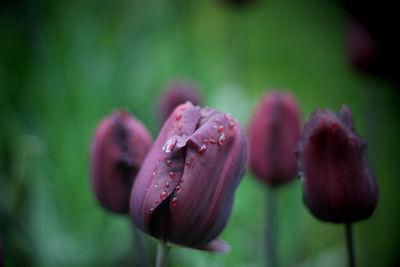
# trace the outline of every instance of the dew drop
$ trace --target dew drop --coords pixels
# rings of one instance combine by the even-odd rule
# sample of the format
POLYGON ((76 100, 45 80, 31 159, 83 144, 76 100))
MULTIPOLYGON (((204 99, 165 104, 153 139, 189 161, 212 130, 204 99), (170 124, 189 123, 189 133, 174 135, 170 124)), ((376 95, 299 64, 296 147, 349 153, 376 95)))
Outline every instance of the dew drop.
POLYGON ((180 185, 177 185, 175 189, 176 189, 176 192, 181 192, 182 189, 180 185))
POLYGON ((170 172, 169 175, 171 179, 174 179, 175 177, 175 173, 174 172, 170 172))
POLYGON ((189 160, 185 162, 187 163, 185 165, 188 167, 192 166, 191 165, 191 161, 189 160))
POLYGON ((170 185, 169 182, 166 182, 165 187, 168 188, 169 188, 170 185))
POLYGON ((182 185, 184 183, 184 179, 182 178, 180 182, 182 185))
POLYGON ((153 173, 153 176, 156 176, 157 174, 157 172, 155 170, 153 173))
POLYGON ((156 184, 155 182, 154 187, 157 188, 158 186, 157 182, 156 184))
POLYGON ((178 201, 177 197, 173 197, 171 200, 171 206, 174 207, 177 205, 178 201))
POLYGON ((172 164, 172 160, 167 160, 166 163, 167 166, 171 166, 172 164))
POLYGON ((183 127, 182 124, 179 124, 178 126, 178 130, 182 130, 183 127))
POLYGON ((235 125, 234 122, 230 122, 229 124, 229 128, 230 130, 234 130, 235 129, 235 125))
POLYGON ((348 140, 349 144, 354 145, 356 143, 356 139, 354 138, 348 138, 348 140))
POLYGON ((153 202, 156 204, 158 204, 159 201, 157 199, 153 202))
POLYGON ((164 155, 163 160, 167 160, 168 159, 166 155, 165 157, 164 155))
POLYGON ((212 136, 209 140, 211 144, 215 144, 216 142, 215 138, 212 136))
POLYGON ((195 159, 193 155, 190 159, 191 161, 195 161, 193 160, 195 159))
POLYGON ((150 216, 154 211, 154 208, 150 208, 149 211, 150 216))
POLYGON ((224 126, 222 125, 220 125, 218 129, 218 132, 221 133, 224 131, 224 126))
POLYGON ((175 138, 172 138, 168 139, 162 148, 164 152, 165 151, 167 153, 171 152, 177 142, 177 139, 175 138))
POLYGON ((206 152, 207 148, 207 147, 204 143, 199 149, 199 151, 198 149, 199 154, 204 154, 206 152))
POLYGON ((162 191, 160 195, 161 200, 165 200, 167 197, 167 192, 166 191, 162 191))
POLYGON ((335 133, 336 133, 338 126, 338 125, 335 121, 332 125, 332 132, 335 133))
POLYGON ((182 116, 182 114, 178 113, 175 118, 177 119, 175 120, 180 120, 182 116))
POLYGON ((226 140, 225 135, 223 132, 218 139, 218 144, 219 146, 223 146, 224 145, 226 140))
POLYGON ((210 144, 209 143, 209 142, 206 138, 204 141, 205 146, 206 145, 210 144))

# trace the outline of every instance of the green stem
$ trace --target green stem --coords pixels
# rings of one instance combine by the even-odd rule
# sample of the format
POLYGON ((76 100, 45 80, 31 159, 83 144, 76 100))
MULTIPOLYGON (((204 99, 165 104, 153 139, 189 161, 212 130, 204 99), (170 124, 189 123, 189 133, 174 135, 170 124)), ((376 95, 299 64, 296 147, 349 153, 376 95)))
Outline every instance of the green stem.
POLYGON ((356 266, 355 259, 354 246, 353 237, 352 224, 350 223, 346 223, 345 226, 346 240, 348 253, 349 261, 349 267, 354 267, 356 266))
POLYGON ((167 266, 169 249, 168 245, 164 242, 159 242, 158 245, 157 250, 157 254, 156 267, 165 267, 167 266))
POLYGON ((267 195, 267 215, 266 222, 267 220, 266 238, 267 266, 270 267, 275 267, 276 265, 276 209, 276 193, 274 188, 268 186, 267 195))

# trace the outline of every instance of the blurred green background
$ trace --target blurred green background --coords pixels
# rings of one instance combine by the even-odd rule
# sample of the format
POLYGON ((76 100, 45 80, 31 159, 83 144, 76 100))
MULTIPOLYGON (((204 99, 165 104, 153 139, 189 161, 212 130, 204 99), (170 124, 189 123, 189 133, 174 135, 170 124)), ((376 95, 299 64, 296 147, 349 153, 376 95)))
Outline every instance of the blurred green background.
MULTIPOLYGON (((94 130, 99 120, 117 107, 126 107, 148 127, 155 138, 159 129, 158 98, 165 84, 172 80, 183 79, 191 81, 201 88, 206 105, 230 113, 246 127, 255 104, 264 90, 269 87, 288 88, 296 95, 301 106, 303 121, 317 108, 330 108, 336 111, 345 102, 353 111, 357 130, 369 143, 369 158, 380 187, 380 201, 371 219, 355 224, 356 256, 360 266, 396 266, 400 257, 400 180, 397 176, 400 170, 399 107, 399 91, 392 82, 357 72, 348 63, 345 34, 346 11, 339 1, 283 0, 253 1, 246 6, 234 7, 219 0, 154 0, 90 1, 10 0, 0 2, 0 235, 5 246, 6 266, 129 266, 135 263, 130 220, 108 213, 97 204, 91 189, 88 166, 88 152, 94 130)), ((296 179, 278 190, 278 266, 346 266, 346 255, 343 226, 320 222, 311 216, 303 204, 300 181, 296 179)), ((170 266, 265 266, 265 244, 266 187, 247 172, 238 189, 231 218, 222 236, 233 248, 229 254, 214 254, 188 249, 171 249, 170 266)), ((156 242, 143 235, 150 255, 154 256, 156 242)))

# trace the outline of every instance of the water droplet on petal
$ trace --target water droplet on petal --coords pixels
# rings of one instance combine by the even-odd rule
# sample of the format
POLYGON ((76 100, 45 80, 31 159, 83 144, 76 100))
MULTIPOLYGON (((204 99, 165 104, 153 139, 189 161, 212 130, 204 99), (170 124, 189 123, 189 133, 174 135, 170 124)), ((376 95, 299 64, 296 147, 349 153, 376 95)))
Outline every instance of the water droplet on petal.
POLYGON ((182 114, 178 113, 176 116, 176 120, 180 120, 182 116, 182 114))
POLYGON ((232 114, 227 113, 226 115, 225 113, 225 117, 229 120, 232 120, 234 118, 230 115, 232 114))
POLYGON ((225 140, 225 135, 223 132, 218 139, 218 144, 219 146, 223 146, 225 144, 226 138, 225 140))
POLYGON ((174 172, 170 172, 169 175, 171 179, 174 179, 175 177, 175 173, 174 172))
POLYGON ((210 144, 209 143, 209 142, 206 138, 204 141, 205 146, 206 145, 210 144))
POLYGON ((215 144, 216 142, 215 138, 212 136, 209 140, 211 144, 215 144))
POLYGON ((177 139, 175 138, 172 138, 168 139, 162 148, 164 152, 165 151, 167 153, 171 152, 177 142, 177 139))
POLYGON ((185 162, 187 163, 185 165, 188 167, 192 166, 191 165, 191 161, 189 160, 185 162))
POLYGON ((169 182, 166 182, 165 187, 168 188, 169 188, 170 185, 169 182))
POLYGON ((348 140, 349 144, 354 145, 356 143, 356 139, 354 138, 350 138, 352 137, 348 138, 348 140))
POLYGON ((159 201, 157 199, 153 202, 156 204, 158 204, 159 201))
POLYGON ((166 199, 168 194, 167 193, 166 191, 162 191, 160 195, 161 200, 165 200, 166 199))
POLYGON ((176 192, 181 192, 182 189, 180 185, 177 185, 176 188, 176 192))
POLYGON ((195 158, 193 156, 189 159, 192 161, 194 161, 195 158))
POLYGON ((182 185, 184 183, 184 179, 182 178, 180 182, 182 185))
POLYGON ((149 211, 150 216, 154 211, 154 208, 150 208, 149 211))
POLYGON ((221 133, 224 131, 224 126, 222 125, 220 125, 218 129, 218 132, 221 133))
POLYGON ((198 149, 199 154, 204 154, 206 152, 207 148, 207 147, 204 143, 199 149, 199 151, 198 149))
POLYGON ((157 172, 155 170, 153 173, 153 176, 156 176, 157 174, 157 172))
POLYGON ((230 122, 229 124, 229 128, 230 130, 234 130, 235 129, 235 125, 234 122, 230 122))
POLYGON ((155 182, 154 187, 157 188, 158 186, 157 182, 156 184, 155 182))
POLYGON ((179 124, 178 126, 178 130, 182 130, 183 127, 182 124, 179 124))
POLYGON ((171 206, 174 207, 177 205, 178 201, 177 197, 173 197, 171 200, 171 206))
POLYGON ((172 164, 172 160, 167 160, 166 164, 167 166, 171 166, 172 164))

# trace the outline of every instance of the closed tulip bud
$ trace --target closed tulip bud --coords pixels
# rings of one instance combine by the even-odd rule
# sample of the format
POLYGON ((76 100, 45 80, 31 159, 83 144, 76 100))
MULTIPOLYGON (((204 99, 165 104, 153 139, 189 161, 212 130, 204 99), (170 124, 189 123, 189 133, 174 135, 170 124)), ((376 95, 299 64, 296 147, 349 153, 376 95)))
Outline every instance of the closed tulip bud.
POLYGON ((321 220, 337 223, 351 223, 368 218, 373 212, 378 200, 378 188, 377 183, 368 163, 366 152, 366 143, 355 131, 351 112, 348 107, 343 105, 337 114, 329 110, 316 110, 307 121, 297 148, 297 154, 301 171, 300 176, 304 183, 303 189, 304 193, 304 202, 314 216, 321 220))
POLYGON ((160 101, 160 113, 163 124, 177 106, 186 102, 189 101, 195 105, 201 105, 201 99, 197 89, 192 85, 188 83, 178 82, 180 83, 175 83, 169 86, 166 90, 162 95, 160 101))
POLYGON ((132 218, 135 224, 146 233, 164 241, 194 248, 216 251, 225 251, 227 246, 215 239, 225 227, 231 211, 235 191, 243 175, 246 158, 246 151, 244 134, 240 124, 229 115, 220 113, 213 109, 196 107, 188 102, 177 107, 165 123, 156 141, 140 169, 132 190, 130 205, 132 218))
POLYGON ((91 173, 92 183, 96 197, 102 206, 111 212, 123 214, 129 212, 129 199, 132 183, 144 159, 152 144, 152 139, 146 128, 139 121, 134 118, 126 110, 119 110, 102 120, 98 126, 92 144, 90 156, 91 164, 91 173))
POLYGON ((249 166, 254 175, 272 186, 278 186, 290 180, 296 176, 297 172, 297 161, 295 155, 296 145, 299 139, 300 133, 300 122, 298 106, 296 101, 290 93, 276 92, 268 92, 263 96, 251 119, 249 126, 249 166))

